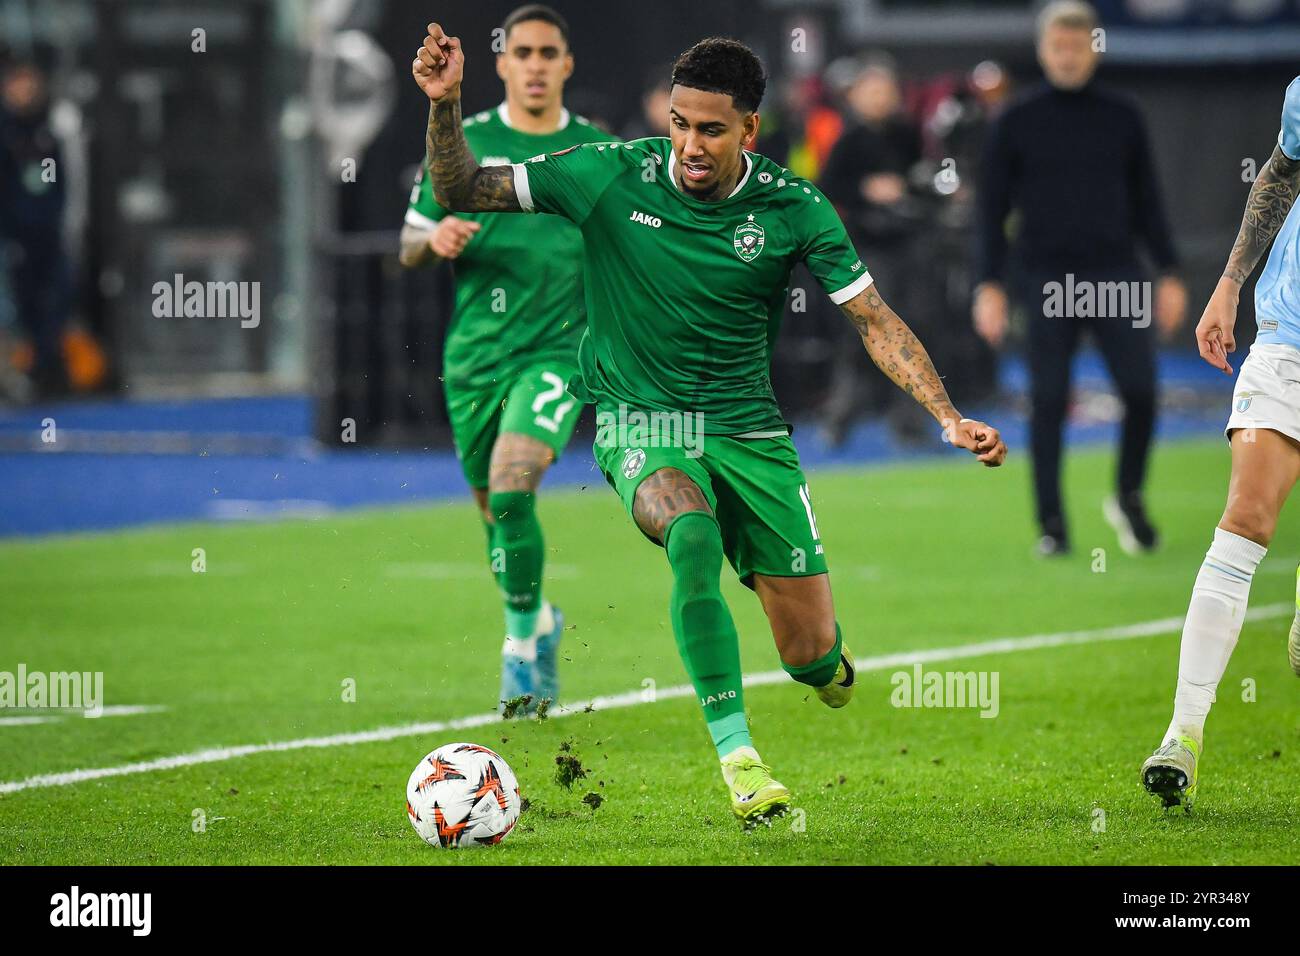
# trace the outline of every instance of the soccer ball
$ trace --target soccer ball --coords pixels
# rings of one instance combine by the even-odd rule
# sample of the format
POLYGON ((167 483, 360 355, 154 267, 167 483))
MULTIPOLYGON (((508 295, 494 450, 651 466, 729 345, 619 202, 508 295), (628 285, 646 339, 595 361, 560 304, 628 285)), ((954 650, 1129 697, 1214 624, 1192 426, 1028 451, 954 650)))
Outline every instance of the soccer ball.
POLYGON ((406 787, 406 805, 409 818, 417 833, 430 845, 443 848, 478 847, 499 844, 515 825, 521 810, 521 801, 516 777, 504 759, 488 748, 470 743, 452 743, 438 748, 423 758, 411 774, 406 787))

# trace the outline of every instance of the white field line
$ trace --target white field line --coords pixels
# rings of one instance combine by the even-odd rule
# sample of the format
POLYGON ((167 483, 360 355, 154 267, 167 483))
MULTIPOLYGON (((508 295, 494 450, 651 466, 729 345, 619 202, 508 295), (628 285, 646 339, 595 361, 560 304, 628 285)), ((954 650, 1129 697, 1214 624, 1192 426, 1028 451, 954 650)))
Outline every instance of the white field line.
MULTIPOLYGON (((407 724, 364 731, 232 747, 220 747, 112 767, 84 769, 32 776, 23 780, 0 783, 0 794, 81 783, 88 781, 226 761, 257 754, 332 747, 387 741, 404 737, 435 734, 478 727, 501 721, 494 711, 451 720, 407 724)), ((1140 638, 1179 631, 1183 617, 1172 617, 1133 624, 1097 629, 999 639, 953 647, 911 651, 857 659, 858 672, 876 671, 918 663, 953 660, 1047 648, 1140 638)), ((596 697, 584 703, 563 705, 550 710, 551 720, 592 710, 598 711, 638 706, 659 700, 693 696, 694 690, 689 684, 654 690, 638 690, 615 695, 596 697)), ((1290 602, 1249 609, 1246 620, 1265 620, 1291 615, 1295 608, 1290 602)), ((791 678, 782 670, 745 675, 743 683, 748 687, 787 682, 791 678)))
POLYGON ((52 714, 34 715, 25 714, 18 716, 0 717, 0 726, 30 725, 55 722, 70 717, 82 717, 88 719, 98 719, 103 717, 130 716, 161 712, 169 709, 162 705, 112 705, 102 707, 99 713, 87 713, 79 710, 65 711, 58 711, 52 714))
POLYGON ((131 716, 163 712, 169 708, 164 705, 112 705, 103 707, 99 716, 131 716))

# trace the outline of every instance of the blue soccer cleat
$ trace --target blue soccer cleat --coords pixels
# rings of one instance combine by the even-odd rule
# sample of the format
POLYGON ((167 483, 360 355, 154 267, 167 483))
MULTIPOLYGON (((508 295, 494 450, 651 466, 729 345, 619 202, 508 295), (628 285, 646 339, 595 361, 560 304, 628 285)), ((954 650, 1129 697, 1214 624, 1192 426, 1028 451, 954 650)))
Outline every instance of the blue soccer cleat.
POLYGON ((503 653, 502 658, 501 683, 498 708, 507 718, 528 713, 535 709, 538 699, 536 684, 536 670, 534 662, 526 660, 515 655, 503 653))
POLYGON ((564 627, 564 616, 558 608, 552 606, 553 624, 551 630, 538 636, 535 669, 536 680, 535 693, 538 701, 546 700, 553 704, 558 700, 558 650, 564 627))

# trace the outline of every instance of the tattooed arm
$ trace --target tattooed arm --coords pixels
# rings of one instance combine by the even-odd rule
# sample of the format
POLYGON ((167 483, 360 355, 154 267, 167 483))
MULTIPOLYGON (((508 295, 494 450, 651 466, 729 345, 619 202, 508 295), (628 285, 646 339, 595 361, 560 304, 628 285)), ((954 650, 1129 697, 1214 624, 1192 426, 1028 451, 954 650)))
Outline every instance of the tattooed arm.
POLYGON ((412 64, 412 76, 431 102, 426 139, 426 167, 430 172, 435 199, 445 208, 455 211, 522 211, 515 191, 513 170, 508 166, 480 167, 469 148, 463 132, 460 98, 464 59, 461 43, 458 38, 447 36, 437 23, 429 23, 427 34, 412 64))
POLYGON ((468 145, 463 130, 460 103, 458 99, 431 104, 426 139, 426 161, 430 172, 435 199, 448 210, 470 212, 521 212, 522 208, 516 195, 513 169, 510 165, 483 167, 479 166, 468 145))
POLYGON ((1250 275, 1270 242, 1280 229, 1297 197, 1297 191, 1300 186, 1300 160, 1292 160, 1279 147, 1275 147, 1271 157, 1259 174, 1250 191, 1240 229, 1223 275, 1240 287, 1250 275))
POLYGON ((877 366, 896 384, 927 410, 943 426, 946 440, 973 453, 987 466, 996 467, 1005 459, 1007 450, 996 429, 983 423, 962 418, 951 402, 941 379, 924 347, 903 320, 884 302, 873 284, 840 307, 858 330, 867 352, 877 366))
POLYGON ((1292 159, 1276 146, 1269 160, 1260 172, 1249 193, 1240 229, 1224 272, 1217 285, 1196 328, 1196 336, 1200 355, 1205 361, 1228 374, 1234 370, 1225 357, 1235 350, 1235 328, 1240 289, 1287 217, 1300 191, 1300 160, 1292 159))
POLYGON ((873 284, 840 307, 857 329, 872 360, 893 382, 910 395, 942 424, 945 420, 956 421, 961 417, 949 399, 945 388, 926 351, 909 327, 881 298, 873 284))

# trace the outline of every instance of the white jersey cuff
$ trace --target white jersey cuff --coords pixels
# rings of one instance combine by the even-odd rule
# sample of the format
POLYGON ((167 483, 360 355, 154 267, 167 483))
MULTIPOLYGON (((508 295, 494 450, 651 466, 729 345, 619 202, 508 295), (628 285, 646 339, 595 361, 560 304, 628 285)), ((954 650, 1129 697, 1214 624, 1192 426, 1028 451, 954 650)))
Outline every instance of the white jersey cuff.
POLYGON ((872 284, 873 279, 869 272, 864 270, 863 274, 851 284, 836 292, 830 294, 831 301, 837 305, 841 305, 855 297, 872 284))
POLYGON ((511 164, 514 171, 514 185, 517 199, 522 210, 530 213, 535 212, 526 165, 525 163, 511 164))
POLYGON ((406 212, 404 221, 407 225, 426 230, 430 230, 435 229, 438 225, 438 221, 426 216, 415 209, 408 207, 406 212))

